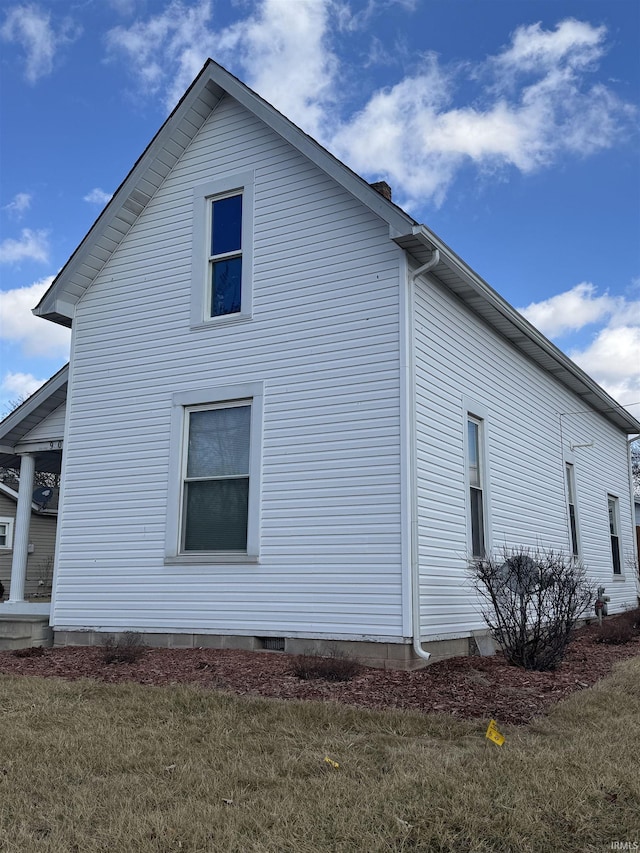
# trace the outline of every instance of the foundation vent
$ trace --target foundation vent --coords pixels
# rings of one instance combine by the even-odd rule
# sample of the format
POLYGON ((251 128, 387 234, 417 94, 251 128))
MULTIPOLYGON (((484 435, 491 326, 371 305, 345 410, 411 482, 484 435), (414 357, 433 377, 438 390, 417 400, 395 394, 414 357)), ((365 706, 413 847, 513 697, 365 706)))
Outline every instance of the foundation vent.
POLYGON ((257 640, 261 649, 275 651, 285 651, 285 637, 256 637, 257 640))

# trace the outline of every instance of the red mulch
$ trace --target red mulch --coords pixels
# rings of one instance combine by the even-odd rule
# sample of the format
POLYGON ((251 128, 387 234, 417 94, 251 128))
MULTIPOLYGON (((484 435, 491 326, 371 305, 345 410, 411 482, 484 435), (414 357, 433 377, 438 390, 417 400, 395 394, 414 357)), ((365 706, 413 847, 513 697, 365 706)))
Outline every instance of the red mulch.
POLYGON ((19 657, 13 652, 0 652, 0 673, 72 679, 91 678, 110 683, 133 682, 150 685, 189 684, 238 694, 287 699, 331 701, 367 708, 390 708, 445 713, 461 718, 497 718, 503 723, 524 724, 575 691, 587 688, 609 673, 617 662, 640 654, 640 634, 625 645, 614 646, 597 643, 598 626, 594 624, 577 630, 564 660, 556 671, 543 673, 522 670, 506 663, 502 656, 449 658, 412 672, 364 668, 351 682, 303 681, 292 673, 293 657, 282 653, 200 649, 147 649, 138 662, 105 664, 101 647, 64 647, 44 650, 41 656, 19 657))

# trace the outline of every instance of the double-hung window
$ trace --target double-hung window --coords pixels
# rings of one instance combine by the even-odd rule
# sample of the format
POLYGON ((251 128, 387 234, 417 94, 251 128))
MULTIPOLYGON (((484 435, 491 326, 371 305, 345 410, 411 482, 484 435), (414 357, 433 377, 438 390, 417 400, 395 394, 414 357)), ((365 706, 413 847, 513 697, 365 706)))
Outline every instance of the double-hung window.
POLYGON ((565 466, 566 486, 569 526, 569 530, 571 542, 571 552, 574 557, 579 557, 579 550, 578 531, 576 507, 574 465, 566 462, 565 466))
POLYGON ((168 503, 165 556, 166 562, 220 562, 255 561, 259 555, 261 448, 263 388, 261 381, 174 393, 173 398, 168 503))
POLYGON ((619 534, 619 501, 617 497, 608 494, 608 514, 613 571, 614 574, 619 575, 622 573, 621 562, 621 556, 619 534))
POLYGON ((486 548, 485 537, 484 467, 482 449, 482 440, 483 420, 470 415, 467 419, 467 469, 469 489, 470 526, 471 536, 471 552, 473 557, 484 557, 486 548))
POLYGON ((254 172, 243 172, 194 187, 192 266, 191 325, 196 328, 251 318, 252 308, 253 242, 253 220, 254 172))
POLYGON ((250 450, 250 426, 251 402, 221 404, 217 406, 186 409, 187 420, 183 467, 184 473, 183 487, 181 544, 183 552, 202 551, 246 551, 247 536, 250 450))

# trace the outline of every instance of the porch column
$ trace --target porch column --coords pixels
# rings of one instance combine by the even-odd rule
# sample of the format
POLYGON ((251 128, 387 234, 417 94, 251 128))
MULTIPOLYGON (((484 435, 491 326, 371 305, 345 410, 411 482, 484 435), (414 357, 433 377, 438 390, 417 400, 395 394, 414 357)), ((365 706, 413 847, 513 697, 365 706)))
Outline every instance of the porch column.
POLYGON ((11 573, 9 605, 24 602, 24 597, 28 552, 30 526, 35 467, 35 457, 29 453, 22 453, 21 460, 18 499, 16 512, 11 573))

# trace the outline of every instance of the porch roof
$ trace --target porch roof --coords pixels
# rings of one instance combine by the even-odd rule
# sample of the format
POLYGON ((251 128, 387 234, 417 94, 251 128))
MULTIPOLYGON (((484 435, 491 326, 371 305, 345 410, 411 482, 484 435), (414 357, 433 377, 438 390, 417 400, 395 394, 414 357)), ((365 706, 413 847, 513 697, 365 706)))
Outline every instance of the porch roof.
MULTIPOLYGON (((66 401, 69 369, 68 363, 4 419, 0 423, 0 467, 20 468, 20 460, 16 450, 22 439, 52 412, 66 401)), ((60 451, 37 450, 38 470, 46 472, 60 473, 60 451)))

